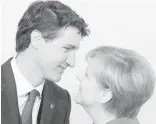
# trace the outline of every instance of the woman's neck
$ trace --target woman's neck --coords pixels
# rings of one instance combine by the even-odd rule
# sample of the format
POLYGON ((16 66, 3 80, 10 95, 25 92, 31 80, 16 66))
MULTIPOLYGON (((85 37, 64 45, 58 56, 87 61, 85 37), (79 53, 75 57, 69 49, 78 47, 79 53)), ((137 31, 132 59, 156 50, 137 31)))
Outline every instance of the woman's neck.
POLYGON ((101 105, 96 105, 98 106, 85 107, 83 106, 86 111, 92 119, 94 123, 95 124, 104 124, 110 121, 115 119, 115 116, 114 116, 110 113, 104 110, 103 106, 101 105))

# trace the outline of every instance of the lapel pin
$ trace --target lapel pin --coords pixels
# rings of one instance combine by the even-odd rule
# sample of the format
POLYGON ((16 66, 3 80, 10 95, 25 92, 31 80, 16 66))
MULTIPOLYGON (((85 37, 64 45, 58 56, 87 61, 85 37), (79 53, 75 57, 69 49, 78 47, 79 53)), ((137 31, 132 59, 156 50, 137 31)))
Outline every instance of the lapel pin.
POLYGON ((50 104, 50 109, 53 109, 54 105, 52 104, 50 104))

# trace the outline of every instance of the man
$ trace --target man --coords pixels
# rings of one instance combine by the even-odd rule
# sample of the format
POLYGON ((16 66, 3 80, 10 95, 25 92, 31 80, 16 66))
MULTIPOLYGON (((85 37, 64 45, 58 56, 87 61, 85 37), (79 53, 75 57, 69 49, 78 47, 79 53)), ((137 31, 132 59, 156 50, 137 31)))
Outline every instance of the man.
POLYGON ((1 69, 2 80, 1 78, 2 86, 2 107, 2 124, 65 124, 69 123, 69 118, 71 106, 70 100, 70 96, 68 92, 55 84, 54 82, 58 82, 61 78, 62 74, 67 67, 74 67, 75 61, 75 53, 79 46, 81 38, 89 34, 85 21, 71 9, 67 6, 58 1, 38 1, 31 4, 24 14, 18 25, 18 28, 16 36, 16 52, 18 53, 16 57, 10 59, 2 65, 1 69))

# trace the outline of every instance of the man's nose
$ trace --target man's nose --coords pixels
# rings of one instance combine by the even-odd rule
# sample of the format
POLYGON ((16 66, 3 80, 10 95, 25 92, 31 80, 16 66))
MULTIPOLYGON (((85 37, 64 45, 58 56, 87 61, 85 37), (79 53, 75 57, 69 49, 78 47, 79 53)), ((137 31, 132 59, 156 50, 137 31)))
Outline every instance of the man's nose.
POLYGON ((71 68, 73 68, 75 65, 75 53, 71 53, 71 55, 70 53, 66 61, 71 68))

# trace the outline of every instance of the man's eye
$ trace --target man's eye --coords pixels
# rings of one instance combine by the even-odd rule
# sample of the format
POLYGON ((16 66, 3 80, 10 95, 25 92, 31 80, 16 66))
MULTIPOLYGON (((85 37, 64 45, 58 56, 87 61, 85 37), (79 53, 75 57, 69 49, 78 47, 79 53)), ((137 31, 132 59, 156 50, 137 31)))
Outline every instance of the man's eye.
POLYGON ((68 51, 72 49, 68 47, 67 47, 62 47, 66 50, 64 51, 68 51))
POLYGON ((70 49, 66 47, 62 47, 66 50, 64 51, 68 51, 70 49))

